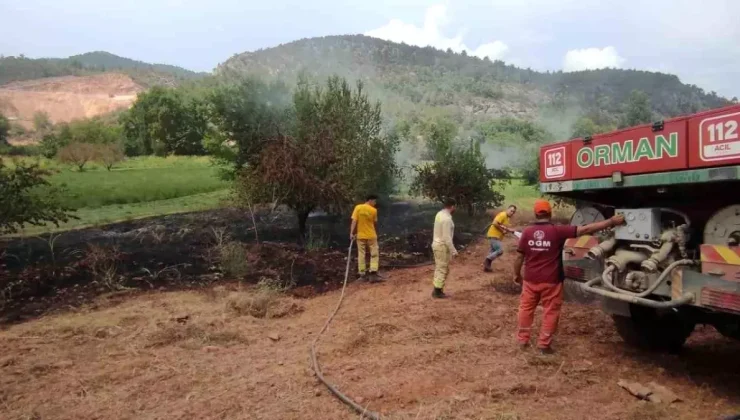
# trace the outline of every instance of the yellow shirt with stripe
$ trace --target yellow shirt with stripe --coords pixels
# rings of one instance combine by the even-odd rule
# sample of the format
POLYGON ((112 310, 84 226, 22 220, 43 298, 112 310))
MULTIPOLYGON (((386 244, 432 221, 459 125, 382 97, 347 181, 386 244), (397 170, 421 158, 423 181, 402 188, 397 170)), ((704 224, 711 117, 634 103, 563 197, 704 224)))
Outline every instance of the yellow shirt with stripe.
POLYGON ((377 222, 377 209, 368 204, 361 204, 356 206, 355 207, 352 216, 352 220, 357 222, 357 239, 377 239, 377 235, 375 227, 375 223, 377 222))
POLYGON ((503 239, 504 233, 496 225, 496 223, 507 226, 509 225, 510 219, 506 211, 504 211, 497 214, 494 219, 493 222, 489 228, 487 235, 489 239, 490 238, 503 239))

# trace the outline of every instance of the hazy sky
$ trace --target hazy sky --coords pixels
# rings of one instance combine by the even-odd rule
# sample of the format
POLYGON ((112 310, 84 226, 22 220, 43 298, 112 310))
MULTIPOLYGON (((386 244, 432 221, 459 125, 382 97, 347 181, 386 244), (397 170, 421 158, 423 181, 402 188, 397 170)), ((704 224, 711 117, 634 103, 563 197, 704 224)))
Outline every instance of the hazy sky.
POLYGON ((103 50, 143 61, 176 64, 190 69, 208 71, 234 54, 272 46, 302 38, 327 35, 363 33, 390 40, 468 52, 539 70, 577 70, 587 68, 616 67, 655 70, 677 74, 682 80, 729 97, 740 95, 740 0, 625 0, 609 2, 601 0, 464 0, 431 2, 418 0, 300 0, 207 0, 0 0, 0 54, 60 57, 96 50, 103 50))

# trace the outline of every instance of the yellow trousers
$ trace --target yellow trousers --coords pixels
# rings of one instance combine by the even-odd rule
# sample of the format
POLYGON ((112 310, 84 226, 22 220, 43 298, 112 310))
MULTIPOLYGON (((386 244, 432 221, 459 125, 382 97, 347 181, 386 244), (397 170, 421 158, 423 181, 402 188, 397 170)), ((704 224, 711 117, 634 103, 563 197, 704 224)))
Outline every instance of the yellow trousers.
POLYGON ((433 283, 435 288, 443 289, 445 284, 446 279, 449 273, 449 266, 451 255, 449 248, 445 244, 433 243, 432 247, 435 261, 435 267, 433 283))
POLYGON ((358 259, 358 270, 361 275, 366 272, 366 253, 369 248, 370 256, 370 272, 377 272, 379 268, 379 248, 377 239, 357 239, 358 259))

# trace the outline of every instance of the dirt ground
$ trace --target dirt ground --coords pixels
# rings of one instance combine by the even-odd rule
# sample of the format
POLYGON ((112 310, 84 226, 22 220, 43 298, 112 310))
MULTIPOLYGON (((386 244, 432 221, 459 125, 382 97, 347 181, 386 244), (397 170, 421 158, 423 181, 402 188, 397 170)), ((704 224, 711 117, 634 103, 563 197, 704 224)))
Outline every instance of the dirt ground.
POLYGON ((40 111, 46 112, 54 123, 68 122, 73 120, 93 117, 130 107, 136 99, 137 94, 145 90, 127 75, 114 73, 107 73, 98 75, 57 77, 10 83, 0 86, 0 109, 6 116, 11 117, 28 129, 33 127, 33 115, 40 111))
MULTIPOLYGON (((516 287, 510 285, 513 241, 508 240, 508 253, 496 263, 495 274, 482 273, 480 262, 486 246, 482 240, 462 252, 453 265, 447 288, 452 298, 439 302, 430 299, 432 267, 388 271, 387 282, 377 285, 353 282, 348 288, 344 305, 320 343, 319 355, 326 377, 349 395, 390 419, 709 419, 740 412, 740 344, 725 339, 708 327, 699 327, 682 354, 675 356, 649 354, 626 347, 615 333, 610 320, 595 307, 576 303, 566 303, 556 344, 558 355, 547 357, 517 350, 513 340, 517 302, 516 287), (616 385, 619 378, 643 383, 658 382, 672 390, 684 400, 669 406, 639 401, 616 385)), ((309 344, 338 300, 337 290, 303 300, 266 289, 233 284, 196 291, 148 292, 131 298, 115 294, 98 298, 93 305, 11 326, 0 333, 0 419, 338 419, 359 418, 317 383, 309 367, 309 344)))

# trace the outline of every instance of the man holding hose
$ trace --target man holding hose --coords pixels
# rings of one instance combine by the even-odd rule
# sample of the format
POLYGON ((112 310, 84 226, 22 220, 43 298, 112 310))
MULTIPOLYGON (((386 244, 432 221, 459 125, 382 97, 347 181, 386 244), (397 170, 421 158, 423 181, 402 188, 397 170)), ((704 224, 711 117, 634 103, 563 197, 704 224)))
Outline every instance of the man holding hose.
POLYGON ((366 196, 366 203, 355 206, 351 218, 350 239, 356 240, 358 253, 358 274, 361 279, 368 278, 369 282, 374 283, 382 281, 378 275, 379 263, 379 249, 376 228, 378 218, 377 203, 377 196, 373 194, 366 196), (367 264, 366 266, 366 254, 369 250, 370 256, 370 265, 369 272, 366 277, 367 264))
POLYGON ((515 234, 516 231, 508 227, 511 219, 518 209, 514 204, 508 206, 507 210, 497 214, 488 229, 487 236, 489 240, 490 248, 489 253, 485 259, 484 264, 484 272, 493 272, 491 266, 493 261, 504 253, 503 245, 502 241, 505 234, 510 233, 515 234))

